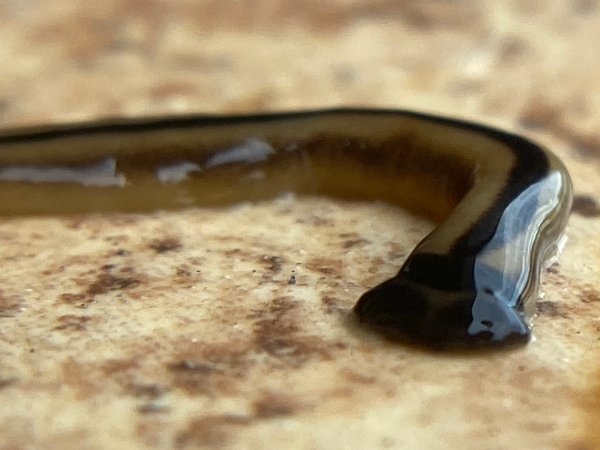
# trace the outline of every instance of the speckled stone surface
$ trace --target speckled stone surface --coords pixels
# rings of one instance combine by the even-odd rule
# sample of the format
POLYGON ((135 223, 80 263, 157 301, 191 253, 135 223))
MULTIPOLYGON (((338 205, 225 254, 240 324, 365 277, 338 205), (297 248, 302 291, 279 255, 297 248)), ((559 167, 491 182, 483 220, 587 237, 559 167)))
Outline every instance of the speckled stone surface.
POLYGON ((388 342, 358 327, 348 317, 349 310, 362 291, 391 275, 431 225, 387 205, 285 197, 253 205, 237 205, 227 209, 79 217, 9 218, 0 219, 0 449, 293 448, 305 449, 360 448, 523 448, 580 450, 600 448, 600 282, 598 231, 600 227, 600 90, 596 89, 600 73, 600 5, 594 0, 466 2, 337 0, 325 3, 309 0, 266 2, 175 1, 68 1, 0 0, 0 123, 1 127, 99 117, 190 112, 247 112, 336 105, 389 106, 438 112, 499 125, 524 133, 552 148, 572 171, 576 193, 574 212, 567 230, 569 242, 559 262, 546 273, 534 326, 535 340, 526 347, 508 352, 466 356, 431 353, 388 342))

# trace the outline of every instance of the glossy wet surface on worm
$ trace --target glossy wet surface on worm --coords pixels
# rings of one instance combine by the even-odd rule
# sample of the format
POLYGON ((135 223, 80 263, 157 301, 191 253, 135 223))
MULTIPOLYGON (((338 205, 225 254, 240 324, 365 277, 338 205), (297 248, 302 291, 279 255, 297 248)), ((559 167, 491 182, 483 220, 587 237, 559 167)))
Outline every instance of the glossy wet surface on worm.
POLYGON ((313 195, 327 195, 347 199, 373 199, 394 203, 439 221, 439 226, 416 247, 396 276, 365 293, 353 309, 360 321, 395 337, 435 347, 465 347, 526 342, 531 334, 525 318, 533 309, 542 264, 551 253, 567 219, 571 198, 570 180, 563 166, 554 156, 522 138, 468 123, 399 111, 337 110, 245 117, 194 117, 111 122, 8 132, 0 137, 0 212, 4 214, 50 214, 167 209, 198 206, 217 206, 272 197, 285 192, 313 195))

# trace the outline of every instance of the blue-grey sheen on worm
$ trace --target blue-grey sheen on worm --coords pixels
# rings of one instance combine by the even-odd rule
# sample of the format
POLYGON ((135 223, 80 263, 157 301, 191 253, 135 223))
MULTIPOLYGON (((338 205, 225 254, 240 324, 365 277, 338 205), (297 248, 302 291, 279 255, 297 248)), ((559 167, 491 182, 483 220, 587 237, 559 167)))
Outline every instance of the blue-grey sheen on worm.
POLYGON ((361 322, 392 336, 435 347, 466 347, 526 342, 530 335, 527 319, 534 308, 542 265, 554 253, 569 214, 572 196, 571 181, 563 164, 551 153, 521 137, 489 127, 458 120, 398 110, 334 109, 328 110, 242 116, 192 116, 114 120, 13 130, 0 133, 0 214, 9 215, 133 211, 219 205, 268 198, 287 191, 308 195, 329 195, 345 199, 376 199, 391 202, 438 221, 438 226, 416 246, 396 276, 367 291, 357 302, 353 311, 361 322))

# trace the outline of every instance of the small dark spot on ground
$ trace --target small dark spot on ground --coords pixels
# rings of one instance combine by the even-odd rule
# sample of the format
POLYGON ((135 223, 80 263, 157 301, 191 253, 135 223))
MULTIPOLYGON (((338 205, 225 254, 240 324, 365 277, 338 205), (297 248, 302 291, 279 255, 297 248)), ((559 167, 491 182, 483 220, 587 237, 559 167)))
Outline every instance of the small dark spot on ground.
POLYGON ((248 425, 250 421, 249 417, 238 415, 225 415, 202 416, 194 419, 188 423, 184 430, 180 431, 175 438, 175 444, 177 448, 196 448, 200 447, 217 448, 225 446, 241 427, 248 425))
POLYGON ((380 257, 375 257, 370 259, 369 266, 367 270, 369 274, 379 274, 381 269, 386 263, 384 259, 380 257))
POLYGON ((333 275, 338 277, 342 276, 343 269, 343 265, 341 260, 337 259, 321 258, 313 258, 307 261, 305 266, 307 269, 321 273, 325 275, 333 275))
POLYGON ((15 384, 18 380, 16 377, 9 377, 7 378, 0 378, 0 390, 11 386, 15 384))
POLYGON ((131 395, 137 398, 143 398, 147 399, 152 400, 159 398, 169 391, 169 387, 165 385, 161 384, 153 383, 131 383, 126 386, 126 391, 131 395))
POLYGON ((267 309, 268 312, 277 316, 282 316, 297 309, 299 305, 298 306, 298 302, 291 297, 287 296, 283 296, 274 298, 268 306, 267 309))
POLYGON ((253 416, 257 418, 269 418, 281 416, 290 416, 297 412, 298 406, 288 395, 281 393, 266 393, 252 402, 252 408, 253 416))
POLYGON ((343 240, 342 244, 343 248, 348 249, 355 246, 369 243, 368 239, 365 239, 356 233, 342 233, 338 235, 343 240))
POLYGON ((105 388, 105 381, 98 380, 97 366, 94 364, 87 364, 77 360, 75 357, 71 356, 61 361, 62 376, 61 383, 72 388, 76 393, 77 397, 83 399, 87 399, 97 395, 105 388))
POLYGON ((256 362, 252 357, 255 353, 251 340, 229 341, 221 343, 193 342, 186 341, 179 346, 178 355, 167 367, 172 377, 172 385, 191 395, 205 395, 212 396, 216 394, 225 395, 235 392, 238 380, 247 376, 250 366, 256 362))
POLYGON ((147 246, 152 250, 159 254, 178 250, 182 248, 181 242, 178 238, 172 237, 167 237, 159 239, 155 239, 147 246))
POLYGON ((86 292, 88 296, 93 297, 97 295, 108 293, 109 291, 122 290, 137 286, 140 284, 140 280, 134 277, 114 275, 109 273, 101 273, 97 278, 88 288, 86 292))
POLYGON ((109 235, 103 238, 104 241, 109 243, 114 246, 119 246, 125 244, 129 242, 129 236, 125 234, 119 234, 115 235, 109 235))
POLYGON ((557 317, 568 318, 569 316, 565 308, 561 305, 555 302, 549 301, 537 301, 537 310, 539 314, 544 315, 551 317, 557 317))
POLYGON ((93 319, 89 316, 85 316, 68 314, 60 316, 57 320, 58 325, 53 328, 56 330, 62 330, 85 331, 86 329, 86 324, 93 319))
POLYGON ((77 294, 71 293, 64 293, 59 296, 59 301, 68 304, 76 304, 77 306, 84 307, 93 302, 96 296, 107 293, 112 291, 129 289, 140 285, 142 281, 142 277, 137 275, 132 267, 126 266, 120 269, 117 274, 113 273, 117 265, 111 264, 106 264, 101 267, 99 273, 91 271, 87 273, 96 275, 95 281, 90 282, 87 276, 81 276, 76 281, 78 285, 84 287, 83 292, 77 294))
POLYGON ((562 120, 563 112, 558 106, 543 99, 537 98, 532 100, 531 100, 521 113, 520 118, 520 124, 525 127, 534 129, 543 128, 551 129, 562 120))
POLYGON ((528 46, 528 41, 518 36, 514 36, 510 35, 505 37, 502 39, 499 52, 500 56, 500 62, 503 64, 508 64, 515 63, 519 58, 524 56, 527 52, 528 46))
POLYGON ((283 262, 282 258, 278 256, 274 256, 264 255, 262 256, 261 256, 260 260, 262 264, 266 264, 269 270, 275 273, 277 273, 281 271, 283 262))
POLYGON ((14 317, 21 309, 23 301, 21 298, 15 295, 9 295, 5 294, 1 288, 0 290, 0 317, 14 317))
POLYGON ((596 217, 600 216, 600 206, 596 200, 592 197, 588 195, 576 195, 573 199, 572 211, 584 217, 596 217))
POLYGON ((333 296, 329 295, 325 295, 320 298, 322 302, 325 307, 325 312, 328 314, 333 314, 333 313, 337 314, 346 313, 346 309, 340 305, 339 299, 333 296))
POLYGON ((591 288, 586 288, 582 289, 579 295, 580 300, 584 303, 595 303, 600 301, 600 294, 596 289, 589 287, 591 288))
POLYGON ((232 249, 225 250, 222 252, 225 256, 230 257, 235 256, 239 256, 244 252, 239 248, 234 248, 232 249))
POLYGON ((215 381, 211 377, 210 373, 205 374, 190 372, 181 372, 179 373, 175 373, 172 384, 176 389, 183 391, 186 395, 191 396, 199 395, 213 398, 218 391, 215 381))
POLYGON ((295 367, 301 366, 310 358, 314 356, 325 358, 329 357, 328 351, 329 345, 321 339, 315 336, 308 336, 301 332, 301 328, 297 324, 299 314, 298 303, 292 298, 284 296, 273 299, 266 311, 253 325, 254 342, 259 349, 285 363, 295 367))
POLYGON ((176 267, 174 276, 173 277, 173 282, 179 285, 189 287, 193 286, 202 281, 201 271, 193 268, 186 264, 183 264, 176 267))
POLYGON ((406 256, 406 252, 405 247, 395 242, 389 242, 388 245, 389 249, 387 253, 387 257, 390 259, 404 258, 406 256))
POLYGON ((296 275, 296 273, 294 269, 288 279, 288 285, 295 285, 297 280, 296 275))
POLYGON ((348 249, 356 246, 369 243, 369 241, 365 239, 355 239, 351 240, 347 240, 342 243, 342 245, 344 249, 348 249))
POLYGON ((585 158, 598 158, 600 155, 600 137, 594 135, 590 135, 582 131, 576 129, 571 126, 564 125, 554 132, 561 138, 570 143, 573 149, 581 156, 585 158))
POLYGON ((309 349, 301 340, 294 338, 294 333, 298 331, 298 327, 294 324, 287 322, 278 323, 277 319, 263 319, 256 322, 254 326, 254 330, 255 342, 261 350, 272 356, 288 360, 300 360, 309 349))
POLYGON ((59 295, 59 302, 62 303, 72 305, 79 305, 86 300, 86 296, 83 294, 64 293, 59 295))
POLYGON ((41 273, 44 275, 54 275, 65 272, 65 266, 63 265, 59 265, 61 266, 53 267, 50 269, 44 269, 41 273))
POLYGON ((106 375, 112 375, 129 371, 133 369, 139 368, 140 364, 137 358, 118 358, 106 360, 101 366, 102 371, 106 375))
POLYGON ((196 88, 195 84, 186 82, 166 82, 164 81, 150 89, 150 96, 157 101, 164 101, 171 98, 188 97, 193 96, 196 88))
POLYGON ((180 277, 185 278, 192 276, 192 272, 189 266, 185 265, 181 265, 176 268, 176 276, 180 277))
POLYGON ((330 226, 334 225, 333 219, 328 218, 324 218, 320 216, 313 214, 296 220, 296 223, 312 225, 313 226, 330 226))
POLYGON ((207 361, 201 361, 181 360, 168 365, 168 370, 176 372, 185 372, 199 374, 208 374, 221 371, 213 364, 207 361))
POLYGON ((588 158, 596 158, 600 156, 600 135, 587 133, 574 127, 571 122, 567 121, 565 116, 567 112, 564 107, 547 100, 538 98, 531 101, 527 107, 521 112, 520 123, 526 127, 536 129, 545 129, 553 133, 558 137, 571 144, 573 148, 580 156, 588 158))
POLYGON ((138 413, 143 415, 156 414, 162 414, 170 412, 170 408, 166 406, 153 403, 147 403, 137 406, 136 410, 138 413))
POLYGON ((356 372, 352 370, 346 370, 342 372, 345 379, 353 383, 367 385, 374 384, 377 380, 375 376, 370 375, 366 375, 356 372))

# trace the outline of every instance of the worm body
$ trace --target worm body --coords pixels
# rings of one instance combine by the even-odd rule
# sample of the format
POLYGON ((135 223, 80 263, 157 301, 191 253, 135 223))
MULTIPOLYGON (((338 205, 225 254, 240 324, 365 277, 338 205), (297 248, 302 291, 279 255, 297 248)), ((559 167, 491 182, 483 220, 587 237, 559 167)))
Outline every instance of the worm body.
POLYGON ((140 211, 198 206, 211 206, 268 198, 285 192, 355 199, 376 199, 391 202, 438 221, 438 226, 416 246, 396 276, 367 291, 353 308, 360 321, 389 334, 434 347, 463 347, 526 342, 531 334, 526 320, 533 310, 543 262, 554 252, 567 220, 571 203, 571 182, 565 167, 554 155, 525 139, 509 133, 468 122, 397 110, 340 109, 250 116, 190 116, 136 120, 128 119, 7 131, 0 135, 0 215, 81 213, 111 211, 140 211))

